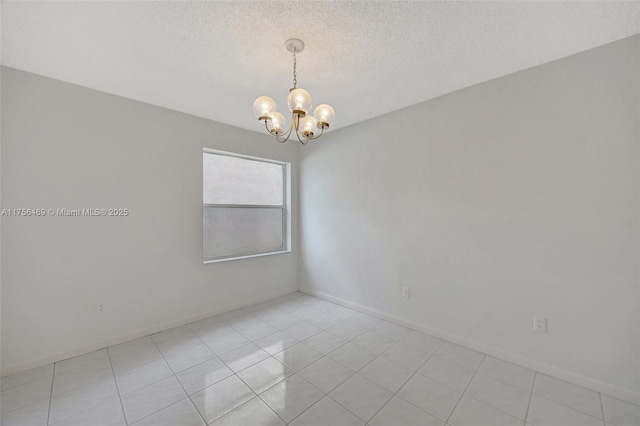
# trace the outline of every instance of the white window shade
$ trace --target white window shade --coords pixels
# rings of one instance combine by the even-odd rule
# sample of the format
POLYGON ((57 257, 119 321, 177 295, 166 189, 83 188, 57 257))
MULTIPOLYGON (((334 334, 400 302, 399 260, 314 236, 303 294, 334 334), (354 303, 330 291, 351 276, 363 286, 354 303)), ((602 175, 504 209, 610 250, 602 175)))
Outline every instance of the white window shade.
POLYGON ((203 204, 267 205, 282 205, 284 198, 284 181, 283 166, 284 165, 229 156, 207 154, 203 155, 203 204))
POLYGON ((203 157, 203 257, 205 262, 234 259, 257 255, 287 251, 290 220, 287 207, 288 180, 287 176, 288 164, 252 157, 248 158, 235 154, 204 150, 203 157))
POLYGON ((205 207, 204 212, 204 258, 217 258, 225 256, 239 256, 271 252, 284 249, 283 232, 283 209, 277 208, 229 208, 205 207))

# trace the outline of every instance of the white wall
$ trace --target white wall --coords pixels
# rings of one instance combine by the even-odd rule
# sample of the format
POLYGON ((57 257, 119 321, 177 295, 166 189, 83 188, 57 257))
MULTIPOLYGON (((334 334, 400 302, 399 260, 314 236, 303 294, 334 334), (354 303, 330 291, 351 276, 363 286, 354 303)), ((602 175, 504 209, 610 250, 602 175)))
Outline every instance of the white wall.
POLYGON ((207 147, 293 162, 294 216, 297 202, 297 150, 294 144, 279 145, 266 136, 12 69, 2 67, 2 204, 4 208, 129 208, 129 217, 86 217, 2 218, 2 372, 6 374, 58 359, 217 312, 296 290, 297 253, 202 265, 202 148, 207 147), (99 301, 105 304, 105 313, 98 315, 94 305, 99 301))
POLYGON ((640 37, 634 37, 469 88, 328 134, 324 139, 301 150, 301 288, 375 310, 453 340, 627 399, 637 399, 640 388, 639 315, 639 115, 640 37), (548 318, 548 334, 533 332, 533 314, 548 318), (401 299, 400 286, 411 286, 411 299, 401 299))

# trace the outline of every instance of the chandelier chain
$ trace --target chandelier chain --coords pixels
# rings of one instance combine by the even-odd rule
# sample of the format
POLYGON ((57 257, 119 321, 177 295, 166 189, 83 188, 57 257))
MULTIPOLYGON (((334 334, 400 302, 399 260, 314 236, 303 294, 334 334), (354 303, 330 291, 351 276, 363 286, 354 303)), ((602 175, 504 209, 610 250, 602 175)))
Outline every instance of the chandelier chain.
POLYGON ((293 56, 293 87, 294 89, 297 88, 297 72, 296 67, 297 63, 296 56, 296 49, 294 49, 293 56))

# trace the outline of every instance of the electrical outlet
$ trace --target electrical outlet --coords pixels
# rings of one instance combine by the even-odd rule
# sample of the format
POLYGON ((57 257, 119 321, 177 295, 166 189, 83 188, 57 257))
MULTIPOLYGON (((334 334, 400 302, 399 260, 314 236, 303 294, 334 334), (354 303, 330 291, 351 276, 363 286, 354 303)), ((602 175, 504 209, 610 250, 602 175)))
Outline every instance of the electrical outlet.
POLYGON ((408 287, 402 287, 402 297, 408 299, 410 296, 410 288, 408 287))
POLYGON ((104 304, 100 303, 96 304, 96 312, 99 313, 103 313, 104 311, 104 304))
POLYGON ((534 315, 534 330, 539 332, 546 333, 546 318, 540 317, 538 317, 534 315))

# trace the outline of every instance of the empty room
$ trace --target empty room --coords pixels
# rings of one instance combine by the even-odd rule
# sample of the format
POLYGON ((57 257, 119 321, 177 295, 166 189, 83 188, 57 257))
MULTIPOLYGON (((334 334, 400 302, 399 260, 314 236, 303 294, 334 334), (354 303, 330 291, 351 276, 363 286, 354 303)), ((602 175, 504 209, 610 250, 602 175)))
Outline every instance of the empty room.
POLYGON ((4 426, 640 426, 640 1, 1 1, 0 6, 0 423, 4 426))

